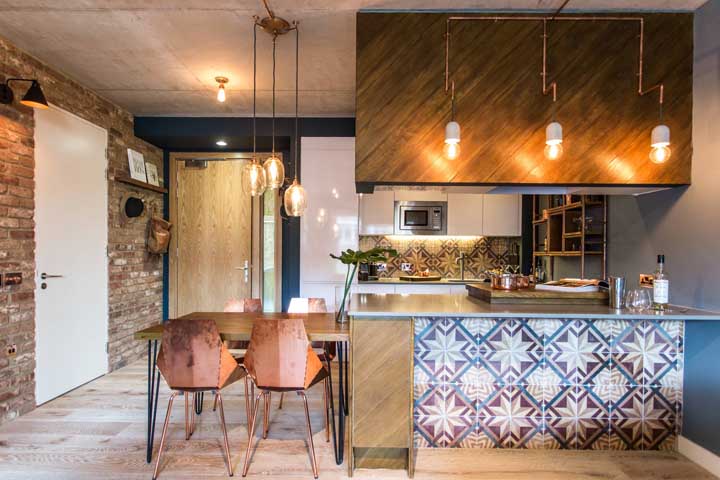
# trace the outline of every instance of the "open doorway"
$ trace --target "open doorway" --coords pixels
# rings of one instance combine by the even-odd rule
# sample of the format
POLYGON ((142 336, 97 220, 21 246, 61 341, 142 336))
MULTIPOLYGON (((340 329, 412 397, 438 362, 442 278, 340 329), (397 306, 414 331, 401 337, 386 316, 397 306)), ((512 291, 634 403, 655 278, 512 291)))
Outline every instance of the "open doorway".
POLYGON ((242 174, 244 166, 253 156, 248 153, 173 153, 170 157, 170 221, 174 224, 169 259, 169 316, 173 318, 193 312, 221 312, 228 300, 253 297, 263 299, 264 310, 270 311, 279 305, 279 289, 281 273, 278 260, 281 248, 277 191, 271 191, 259 198, 251 197, 245 188, 242 174))

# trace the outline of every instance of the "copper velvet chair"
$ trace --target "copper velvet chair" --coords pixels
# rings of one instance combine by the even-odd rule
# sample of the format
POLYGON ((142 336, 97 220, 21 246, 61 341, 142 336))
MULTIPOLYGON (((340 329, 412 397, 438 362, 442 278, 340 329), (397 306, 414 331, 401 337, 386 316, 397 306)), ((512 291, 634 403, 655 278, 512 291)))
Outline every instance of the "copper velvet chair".
MULTIPOLYGON (((243 476, 247 475, 252 444, 260 399, 264 398, 263 438, 267 437, 269 402, 271 392, 295 392, 303 399, 307 426, 308 444, 310 450, 312 467, 314 477, 318 478, 318 470, 314 447, 307 399, 305 391, 313 385, 322 382, 327 392, 327 384, 328 372, 310 345, 304 326, 303 319, 299 318, 268 320, 254 323, 249 348, 245 357, 245 366, 250 377, 260 391, 255 398, 250 423, 250 437, 246 450, 243 476)), ((327 415, 324 416, 327 430, 327 415)))
POLYGON ((157 366, 169 386, 172 390, 164 423, 153 479, 157 478, 174 399, 180 392, 185 396, 185 436, 187 441, 194 431, 195 425, 194 409, 190 406, 189 397, 193 395, 193 405, 196 393, 210 391, 215 392, 219 405, 220 422, 224 438, 224 446, 228 475, 232 476, 233 472, 226 429, 221 389, 241 379, 245 378, 246 412, 249 418, 249 398, 247 394, 248 383, 245 369, 235 360, 224 345, 214 320, 172 320, 164 325, 161 345, 157 360, 157 366))

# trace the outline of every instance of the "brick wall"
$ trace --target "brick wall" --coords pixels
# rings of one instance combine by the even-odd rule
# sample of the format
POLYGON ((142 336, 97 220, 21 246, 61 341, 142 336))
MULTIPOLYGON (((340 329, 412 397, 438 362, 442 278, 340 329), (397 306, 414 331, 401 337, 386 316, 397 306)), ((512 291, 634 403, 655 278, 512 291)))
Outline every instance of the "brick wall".
MULTIPOLYGON (((0 414, 0 423, 34 409, 35 327, 35 306, 34 141, 33 110, 16 102, 11 105, 0 105, 0 271, 22 271, 23 285, 0 288, 0 414), (14 357, 6 357, 5 344, 17 344, 18 354, 14 357)), ((120 199, 129 190, 138 193, 162 213, 163 199, 161 194, 138 189, 110 180, 108 184, 109 203, 109 369, 114 370, 138 358, 144 353, 146 344, 132 340, 132 332, 160 320, 162 313, 162 262, 160 257, 150 257, 145 250, 146 221, 127 222, 120 216, 120 199)), ((132 115, 18 49, 0 36, 0 80, 9 77, 38 78, 49 102, 107 130, 109 178, 119 171, 127 172, 127 147, 143 152, 146 160, 155 163, 162 176, 162 150, 134 137, 132 115)), ((15 91, 17 99, 25 93, 21 84, 15 91)))

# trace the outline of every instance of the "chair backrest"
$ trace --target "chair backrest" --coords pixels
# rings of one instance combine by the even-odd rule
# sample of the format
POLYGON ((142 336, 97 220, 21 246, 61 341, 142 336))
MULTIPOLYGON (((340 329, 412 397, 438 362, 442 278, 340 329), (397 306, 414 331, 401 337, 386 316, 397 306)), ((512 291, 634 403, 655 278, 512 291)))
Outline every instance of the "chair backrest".
POLYGON ((157 361, 157 366, 171 389, 198 389, 205 388, 210 389, 219 388, 224 385, 226 380, 239 368, 237 363, 224 345, 222 341, 214 320, 172 320, 164 324, 161 346, 157 361))
POLYGON ((226 302, 223 312, 262 312, 262 300, 255 298, 244 298, 240 299, 232 298, 226 302))
POLYGON ((244 360, 244 364, 249 374, 260 388, 272 388, 294 390, 306 389, 323 367, 321 361, 310 346, 302 318, 290 318, 286 319, 269 319, 255 322, 252 330, 250 344, 244 360))
POLYGON ((307 298, 303 297, 292 298, 288 309, 288 313, 327 313, 327 308, 325 298, 319 298, 311 297, 307 298))

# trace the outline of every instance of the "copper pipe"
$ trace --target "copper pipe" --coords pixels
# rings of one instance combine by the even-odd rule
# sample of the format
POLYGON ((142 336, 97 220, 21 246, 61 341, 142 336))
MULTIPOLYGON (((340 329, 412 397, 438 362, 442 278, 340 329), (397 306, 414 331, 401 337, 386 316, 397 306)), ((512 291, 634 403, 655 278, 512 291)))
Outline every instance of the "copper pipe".
POLYGON ((543 20, 543 33, 542 37, 543 41, 543 59, 542 72, 541 74, 543 83, 543 87, 542 91, 543 95, 547 95, 551 88, 552 94, 553 103, 555 103, 557 99, 557 84, 554 80, 549 86, 546 85, 547 75, 547 20, 543 20))
POLYGON ((216 391, 216 397, 219 402, 220 422, 223 434, 224 440, 224 448, 226 456, 227 462, 227 470, 229 476, 233 476, 233 470, 230 453, 224 413, 223 402, 222 397, 220 391, 216 391))
MULTIPOLYGON (((449 90, 450 86, 449 73, 450 35, 451 22, 456 21, 540 21, 544 22, 551 21, 587 21, 638 22, 640 30, 639 39, 638 84, 638 94, 642 96, 655 90, 659 90, 659 102, 661 106, 664 102, 664 83, 659 83, 647 89, 643 89, 643 70, 644 66, 643 62, 644 52, 644 20, 642 17, 620 16, 556 16, 557 12, 552 16, 449 16, 446 21, 445 45, 445 93, 449 90)), ((546 92, 546 87, 544 83, 542 91, 546 92)))
POLYGON ((156 464, 153 475, 153 480, 157 479, 161 457, 165 442, 168 427, 172 409, 174 399, 178 394, 178 392, 173 392, 170 397, 167 410, 160 442, 156 464))
POLYGON ((556 10, 552 16, 553 21, 554 20, 566 6, 569 2, 571 0, 564 0, 564 1, 560 7, 556 10))

